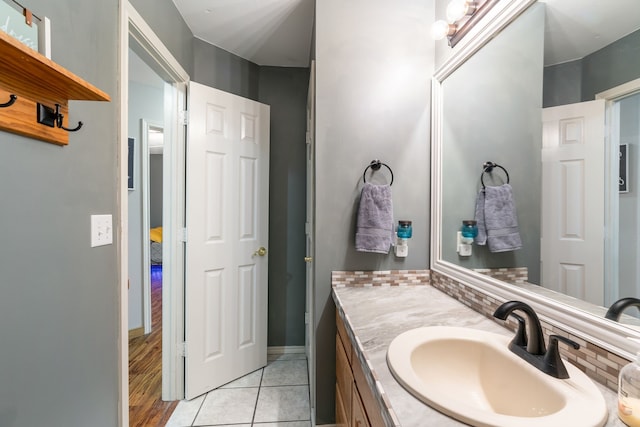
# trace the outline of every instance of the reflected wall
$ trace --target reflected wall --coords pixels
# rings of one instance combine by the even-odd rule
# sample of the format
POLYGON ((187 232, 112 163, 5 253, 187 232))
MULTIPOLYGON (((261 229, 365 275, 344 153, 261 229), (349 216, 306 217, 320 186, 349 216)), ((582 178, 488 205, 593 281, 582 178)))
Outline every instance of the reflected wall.
MULTIPOLYGON (((448 77, 443 83, 443 167, 442 188, 442 252, 444 260, 469 268, 504 268, 527 267, 530 282, 539 283, 541 179, 541 150, 542 132, 540 116, 542 101, 544 31, 544 4, 535 4, 448 77), (481 187, 480 177, 484 161, 492 161, 501 165, 508 171, 514 195, 523 247, 515 252, 491 253, 486 246, 473 245, 473 254, 468 257, 459 256, 456 250, 456 233, 465 219, 473 219, 477 194, 481 187)), ((501 185, 506 176, 497 168, 493 174, 494 180, 486 173, 484 180, 486 185, 501 185)))

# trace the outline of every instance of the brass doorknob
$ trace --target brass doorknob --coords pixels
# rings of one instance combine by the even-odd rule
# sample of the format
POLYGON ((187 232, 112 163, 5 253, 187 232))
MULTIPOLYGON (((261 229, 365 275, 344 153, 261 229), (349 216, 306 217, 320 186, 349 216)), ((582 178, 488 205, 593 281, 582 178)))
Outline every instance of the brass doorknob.
POLYGON ((261 247, 256 251, 255 251, 253 255, 256 256, 256 255, 260 256, 264 256, 268 253, 267 252, 266 248, 262 247, 261 247))
POLYGON ((305 256, 307 257, 304 257, 304 261, 308 263, 312 261, 313 259, 313 258, 309 256, 305 256))

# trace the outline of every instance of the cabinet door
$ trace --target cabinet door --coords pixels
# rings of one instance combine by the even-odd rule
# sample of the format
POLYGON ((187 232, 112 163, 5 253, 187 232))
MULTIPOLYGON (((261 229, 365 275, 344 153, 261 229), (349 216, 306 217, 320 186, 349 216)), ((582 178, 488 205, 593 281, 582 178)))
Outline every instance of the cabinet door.
POLYGON ((336 334, 336 386, 339 390, 339 394, 336 395, 336 400, 338 400, 338 396, 341 396, 346 421, 351 419, 352 397, 352 390, 354 383, 352 372, 340 337, 336 334))
POLYGON ((341 393, 340 388, 336 383, 336 427, 349 427, 351 426, 349 418, 347 416, 344 406, 344 399, 341 393))
POLYGON ((357 388, 353 388, 352 404, 352 408, 351 427, 370 427, 370 425, 365 412, 364 407, 360 398, 357 388))
POLYGON ((361 404, 364 409, 371 424, 376 427, 383 426, 385 425, 380 406, 374 396, 373 392, 368 383, 361 364, 359 358, 354 355, 351 367, 354 380, 354 387, 358 392, 361 399, 361 404))

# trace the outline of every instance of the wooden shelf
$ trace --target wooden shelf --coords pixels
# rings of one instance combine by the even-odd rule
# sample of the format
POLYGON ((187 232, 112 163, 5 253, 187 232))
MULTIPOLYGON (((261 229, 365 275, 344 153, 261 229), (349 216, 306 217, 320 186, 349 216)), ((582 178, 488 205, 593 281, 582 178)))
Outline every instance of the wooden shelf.
POLYGON ((0 31, 0 54, 2 58, 0 65, 0 87, 17 95, 27 97, 34 101, 49 104, 57 104, 65 105, 70 100, 110 101, 110 97, 104 92, 83 80, 39 53, 28 47, 2 31, 0 31))
POLYGON ((37 123, 37 102, 52 108, 58 103, 64 115, 64 122, 67 127, 68 100, 110 101, 109 95, 70 72, 64 68, 0 30, 0 95, 0 103, 8 101, 8 94, 18 95, 18 101, 12 106, 0 109, 0 129, 33 138, 61 145, 68 145, 68 132, 37 123))

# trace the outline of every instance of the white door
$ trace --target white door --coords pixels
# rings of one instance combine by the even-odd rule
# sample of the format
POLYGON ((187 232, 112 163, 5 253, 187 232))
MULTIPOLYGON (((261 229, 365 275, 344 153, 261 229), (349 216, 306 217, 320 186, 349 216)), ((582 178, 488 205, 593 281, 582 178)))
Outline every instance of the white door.
POLYGON ((186 225, 185 331, 186 345, 185 398, 190 399, 266 365, 267 353, 267 269, 269 146, 269 106, 191 82, 189 96, 190 119, 187 144, 186 225))
POLYGON ((542 213, 541 256, 542 286, 598 305, 603 305, 604 291, 604 201, 605 145, 604 132, 605 102, 600 100, 543 109, 542 188, 542 213))
POLYGON ((313 412, 315 407, 315 382, 314 323, 314 267, 313 263, 314 251, 314 195, 315 185, 314 181, 315 151, 315 61, 311 61, 309 85, 307 104, 307 121, 306 144, 307 161, 306 180, 306 222, 305 226, 306 242, 306 281, 305 346, 307 359, 310 388, 310 401, 313 412))

